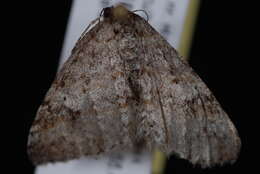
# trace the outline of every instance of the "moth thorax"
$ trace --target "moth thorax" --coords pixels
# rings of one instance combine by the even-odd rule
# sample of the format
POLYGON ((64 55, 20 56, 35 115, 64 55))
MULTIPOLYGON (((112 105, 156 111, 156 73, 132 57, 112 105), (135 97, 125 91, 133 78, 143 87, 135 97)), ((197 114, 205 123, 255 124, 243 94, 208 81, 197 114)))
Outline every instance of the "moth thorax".
POLYGON ((111 19, 109 20, 120 22, 120 23, 125 21, 127 20, 129 16, 129 12, 127 8, 120 4, 114 7, 108 7, 104 9, 104 18, 111 19))

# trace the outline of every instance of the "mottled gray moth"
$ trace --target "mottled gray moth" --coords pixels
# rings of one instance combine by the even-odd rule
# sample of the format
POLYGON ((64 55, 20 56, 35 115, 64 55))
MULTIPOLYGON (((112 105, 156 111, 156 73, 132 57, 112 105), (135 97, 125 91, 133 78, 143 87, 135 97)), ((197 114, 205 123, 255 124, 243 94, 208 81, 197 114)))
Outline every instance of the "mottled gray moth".
POLYGON ((79 40, 73 49, 70 57, 58 73, 55 79, 38 111, 30 131, 28 143, 28 154, 35 165, 49 162, 64 161, 91 155, 99 155, 122 151, 130 151, 139 146, 150 151, 156 147, 168 155, 173 154, 203 167, 208 167, 229 162, 233 162, 237 159, 241 144, 237 131, 231 121, 214 96, 200 78, 187 63, 180 59, 175 49, 144 19, 120 5, 119 6, 104 8, 102 15, 102 19, 79 40))

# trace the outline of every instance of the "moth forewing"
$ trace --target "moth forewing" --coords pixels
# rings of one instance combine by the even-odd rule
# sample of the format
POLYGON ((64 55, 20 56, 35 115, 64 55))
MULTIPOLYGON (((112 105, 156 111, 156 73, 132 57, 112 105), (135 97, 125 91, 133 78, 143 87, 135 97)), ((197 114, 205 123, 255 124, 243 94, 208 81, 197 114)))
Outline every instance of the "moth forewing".
POLYGON ((29 155, 35 164, 40 164, 48 162, 64 161, 91 155, 99 155, 122 151, 129 151, 137 149, 136 147, 141 142, 143 149, 151 150, 156 147, 170 155, 174 153, 192 163, 207 167, 235 161, 240 150, 241 142, 234 126, 213 95, 203 82, 187 63, 183 62, 179 57, 175 49, 171 47, 165 39, 143 19, 122 6, 105 8, 103 14, 104 20, 100 21, 78 41, 70 57, 58 74, 39 109, 29 134, 28 149, 29 155))

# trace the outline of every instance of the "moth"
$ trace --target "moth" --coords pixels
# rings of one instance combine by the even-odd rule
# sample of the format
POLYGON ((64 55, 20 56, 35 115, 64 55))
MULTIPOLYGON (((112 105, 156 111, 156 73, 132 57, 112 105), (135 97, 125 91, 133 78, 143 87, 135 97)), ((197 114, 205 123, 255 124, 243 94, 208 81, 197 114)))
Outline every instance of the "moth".
POLYGON ((93 156, 112 153, 120 151, 130 151, 141 145, 143 149, 151 151, 156 147, 168 155, 174 154, 202 167, 209 167, 235 161, 239 154, 241 143, 237 130, 214 96, 200 78, 187 63, 180 59, 175 49, 145 20, 121 5, 113 7, 108 7, 103 10, 102 19, 79 40, 73 49, 70 57, 58 73, 43 102, 39 108, 35 119, 30 130, 28 141, 28 154, 35 165, 50 162, 63 161, 88 156, 93 156))

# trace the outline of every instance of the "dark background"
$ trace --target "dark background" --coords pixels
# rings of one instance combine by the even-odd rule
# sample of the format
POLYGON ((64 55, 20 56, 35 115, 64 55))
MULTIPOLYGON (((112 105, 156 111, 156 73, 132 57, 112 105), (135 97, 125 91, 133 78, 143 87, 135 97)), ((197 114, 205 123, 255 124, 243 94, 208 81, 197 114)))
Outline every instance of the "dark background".
MULTIPOLYGON (((18 2, 7 7, 11 7, 5 14, 9 16, 2 28, 8 30, 6 35, 1 37, 7 37, 6 41, 1 40, 9 49, 3 49, 3 53, 7 52, 7 56, 0 56, 5 60, 10 61, 10 64, 2 64, 2 78, 6 78, 7 82, 2 85, 8 87, 8 91, 3 91, 1 95, 7 95, 5 111, 3 117, 9 119, 2 122, 4 129, 2 132, 2 144, 7 146, 1 150, 8 155, 4 160, 8 168, 8 173, 14 173, 18 171, 28 174, 33 173, 34 168, 31 164, 27 157, 26 150, 27 137, 30 126, 34 118, 35 114, 54 78, 57 68, 62 44, 70 8, 71 1, 27 1, 25 2, 18 2)), ((251 75, 247 73, 252 68, 246 63, 252 61, 253 57, 250 57, 245 47, 253 43, 245 41, 246 33, 245 28, 252 27, 245 24, 248 19, 246 15, 249 10, 245 10, 245 4, 240 3, 233 1, 209 1, 202 0, 191 51, 190 58, 190 64, 201 77, 212 91, 232 120, 236 126, 242 140, 242 146, 241 153, 237 162, 233 165, 228 165, 205 170, 192 166, 186 161, 171 157, 168 161, 165 173, 181 173, 185 172, 200 173, 231 173, 253 168, 254 162, 252 153, 249 153, 249 138, 253 137, 250 131, 258 128, 253 126, 251 109, 247 109, 253 106, 253 101, 248 99, 248 96, 255 96, 254 90, 249 88, 251 75)))

